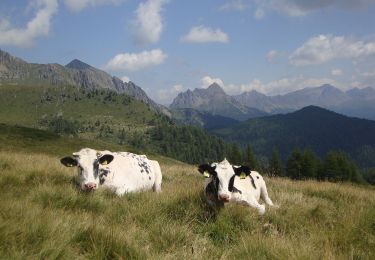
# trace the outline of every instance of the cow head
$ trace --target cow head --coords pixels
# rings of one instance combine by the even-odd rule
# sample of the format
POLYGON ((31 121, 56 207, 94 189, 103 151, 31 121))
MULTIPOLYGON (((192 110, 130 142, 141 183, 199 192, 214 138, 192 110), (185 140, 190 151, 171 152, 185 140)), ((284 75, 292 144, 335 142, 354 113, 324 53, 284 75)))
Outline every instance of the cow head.
POLYGON ((234 180, 235 176, 249 176, 251 171, 249 167, 245 166, 232 166, 225 158, 221 163, 204 164, 200 165, 198 169, 199 172, 207 177, 211 178, 215 189, 217 190, 218 201, 229 202, 231 198, 231 194, 233 191, 234 180))
POLYGON ((97 189, 100 183, 99 172, 99 166, 109 164, 114 159, 113 155, 108 153, 98 152, 95 150, 88 148, 84 148, 79 151, 72 154, 72 157, 68 156, 61 159, 60 162, 64 165, 68 167, 72 167, 77 166, 78 172, 78 178, 77 180, 81 189, 84 190, 89 191, 97 189))

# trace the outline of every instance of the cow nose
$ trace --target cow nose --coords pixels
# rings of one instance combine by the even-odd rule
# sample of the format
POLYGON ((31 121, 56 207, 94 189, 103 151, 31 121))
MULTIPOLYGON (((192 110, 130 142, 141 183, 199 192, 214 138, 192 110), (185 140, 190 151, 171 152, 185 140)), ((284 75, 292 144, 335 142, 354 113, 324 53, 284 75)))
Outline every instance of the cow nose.
POLYGON ((84 185, 86 190, 91 190, 95 189, 97 185, 94 183, 88 183, 84 185))
POLYGON ((219 196, 219 200, 226 202, 229 202, 229 195, 225 194, 219 194, 218 198, 219 196))

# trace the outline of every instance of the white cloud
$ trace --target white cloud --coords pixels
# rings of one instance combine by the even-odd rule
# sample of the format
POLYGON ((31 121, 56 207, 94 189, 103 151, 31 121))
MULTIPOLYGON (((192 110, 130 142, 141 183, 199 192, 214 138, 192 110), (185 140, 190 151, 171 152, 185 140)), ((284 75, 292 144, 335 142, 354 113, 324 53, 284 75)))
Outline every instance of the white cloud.
POLYGON ((217 42, 226 43, 230 40, 229 39, 228 35, 220 29, 213 29, 202 25, 191 28, 188 34, 185 35, 180 39, 185 42, 198 43, 217 42))
POLYGON ((331 75, 334 76, 341 76, 343 73, 341 69, 332 69, 331 71, 331 75))
POLYGON ((209 76, 206 76, 201 79, 202 88, 203 87, 205 87, 206 88, 212 84, 215 83, 222 87, 224 87, 224 85, 223 81, 219 78, 213 78, 209 76))
POLYGON ((308 40, 300 47, 296 50, 290 55, 289 59, 292 64, 296 66, 300 66, 316 64, 321 64, 332 60, 341 58, 352 59, 357 58, 364 57, 375 54, 375 42, 368 42, 358 41, 341 36, 325 35, 320 35, 316 37, 313 37, 308 40))
POLYGON ((272 50, 268 52, 266 56, 266 57, 269 63, 270 62, 274 62, 274 61, 280 54, 279 52, 275 50, 272 50))
POLYGON ((118 4, 125 1, 126 0, 64 0, 65 5, 72 11, 78 12, 88 7, 92 7, 101 5, 118 4))
POLYGON ((164 26, 163 21, 161 14, 164 3, 165 5, 169 0, 149 0, 144 3, 140 3, 136 11, 136 19, 133 23, 133 32, 137 43, 146 44, 155 43, 159 41, 164 26))
POLYGON ((172 99, 176 97, 179 93, 185 91, 186 89, 183 85, 179 84, 177 84, 167 89, 159 89, 157 92, 157 102, 162 104, 166 104, 170 103, 172 99))
POLYGON ((246 10, 249 6, 250 5, 243 0, 231 0, 227 2, 218 8, 220 9, 218 10, 229 10, 242 11, 246 10))
POLYGON ((163 63, 167 57, 167 54, 163 53, 163 51, 159 49, 154 49, 150 51, 145 51, 138 53, 126 53, 118 54, 107 63, 104 68, 109 70, 130 71, 134 71, 143 69, 151 66, 158 65, 163 63))
POLYGON ((21 47, 28 47, 32 46, 35 40, 40 37, 48 35, 50 30, 52 17, 56 13, 58 8, 58 4, 57 0, 39 0, 35 2, 36 4, 37 10, 36 14, 34 18, 28 22, 25 28, 13 28, 8 20, 2 19, 0 22, 0 44, 21 47))
POLYGON ((126 83, 127 83, 131 80, 130 79, 128 76, 125 76, 121 77, 121 80, 126 83))

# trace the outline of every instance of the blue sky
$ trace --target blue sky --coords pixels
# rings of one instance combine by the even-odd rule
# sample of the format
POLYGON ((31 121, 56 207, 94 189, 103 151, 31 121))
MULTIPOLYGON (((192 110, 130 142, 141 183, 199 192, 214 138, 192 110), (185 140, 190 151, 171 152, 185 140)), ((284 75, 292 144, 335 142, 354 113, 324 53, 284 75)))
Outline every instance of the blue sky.
POLYGON ((329 83, 343 90, 355 87, 375 86, 375 0, 194 0, 55 0, 0 0, 0 48, 29 62, 66 64, 76 58, 126 80, 131 80, 146 90, 150 97, 162 104, 169 104, 178 92, 199 87, 205 87, 214 82, 220 84, 228 94, 238 94, 244 91, 256 90, 269 95, 281 94, 306 87, 313 87, 329 83))

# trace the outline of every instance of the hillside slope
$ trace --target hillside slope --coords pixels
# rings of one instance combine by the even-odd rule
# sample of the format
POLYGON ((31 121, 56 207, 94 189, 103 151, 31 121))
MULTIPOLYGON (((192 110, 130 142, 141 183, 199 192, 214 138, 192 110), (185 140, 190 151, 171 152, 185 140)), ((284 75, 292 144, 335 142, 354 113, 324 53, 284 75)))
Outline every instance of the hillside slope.
POLYGON ((118 78, 114 77, 103 71, 95 68, 81 61, 76 59, 72 61, 65 66, 58 64, 39 64, 29 63, 23 60, 13 56, 6 52, 0 49, 0 84, 6 84, 26 86, 72 86, 86 90, 105 89, 114 91, 120 93, 124 93, 133 97, 138 100, 143 102, 148 105, 154 110, 160 113, 169 114, 167 109, 163 106, 156 103, 151 99, 147 95, 140 87, 131 82, 124 82, 118 78))
POLYGON ((231 127, 213 130, 213 132, 227 140, 234 141, 240 144, 245 144, 250 143, 259 154, 269 156, 273 148, 277 148, 285 159, 294 148, 310 148, 320 156, 324 156, 329 150, 342 150, 349 154, 359 162, 361 166, 374 167, 375 161, 373 156, 367 156, 368 158, 363 161, 358 157, 364 152, 375 155, 375 121, 347 117, 315 106, 309 106, 293 113, 253 119, 238 124, 231 127))
POLYGON ((219 160, 230 155, 233 145, 226 142, 221 139, 206 132, 202 129, 189 126, 177 126, 166 116, 155 112, 145 104, 125 94, 121 94, 108 90, 84 90, 73 87, 23 86, 0 86, 0 123, 22 126, 46 130, 66 136, 76 136, 90 140, 101 140, 109 145, 113 143, 123 145, 144 152, 154 152, 187 162, 196 163, 207 160, 219 160))

